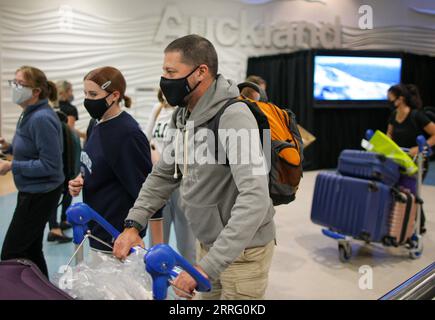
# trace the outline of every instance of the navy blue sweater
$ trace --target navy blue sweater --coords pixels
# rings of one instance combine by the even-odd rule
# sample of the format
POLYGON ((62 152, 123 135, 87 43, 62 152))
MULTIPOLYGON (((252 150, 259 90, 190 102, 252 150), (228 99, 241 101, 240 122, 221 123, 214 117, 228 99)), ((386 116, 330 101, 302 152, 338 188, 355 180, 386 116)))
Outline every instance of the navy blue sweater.
MULTIPOLYGON (((119 231, 123 230, 124 221, 128 214, 129 210, 133 205, 147 176, 151 171, 152 167, 149 142, 136 121, 128 113, 124 112, 117 117, 106 122, 102 122, 94 126, 90 133, 81 156, 81 171, 84 178, 83 201, 100 214, 119 231)), ((92 234, 108 243, 112 243, 112 237, 99 225, 93 223, 89 225, 92 234)), ((110 251, 107 247, 91 239, 90 243, 91 247, 99 250, 110 251)), ((146 233, 144 229, 142 236, 146 233)))
POLYGON ((17 126, 15 135, 12 142, 12 146, 9 152, 13 154, 12 170, 16 187, 20 192, 33 193, 46 193, 52 191, 61 185, 64 181, 62 155, 63 147, 62 132, 60 120, 56 114, 48 104, 48 100, 41 100, 37 104, 27 107, 21 116, 17 126))

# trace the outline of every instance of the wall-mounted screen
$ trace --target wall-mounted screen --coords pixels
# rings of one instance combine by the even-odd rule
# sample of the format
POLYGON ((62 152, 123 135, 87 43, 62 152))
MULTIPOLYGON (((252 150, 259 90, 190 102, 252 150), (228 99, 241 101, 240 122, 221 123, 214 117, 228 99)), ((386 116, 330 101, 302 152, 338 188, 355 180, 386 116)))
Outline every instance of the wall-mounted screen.
POLYGON ((317 102, 337 101, 341 102, 364 101, 383 101, 387 100, 387 90, 393 85, 401 82, 401 77, 402 59, 399 57, 387 57, 344 55, 324 55, 320 54, 314 56, 314 79, 313 90, 314 100, 317 102))

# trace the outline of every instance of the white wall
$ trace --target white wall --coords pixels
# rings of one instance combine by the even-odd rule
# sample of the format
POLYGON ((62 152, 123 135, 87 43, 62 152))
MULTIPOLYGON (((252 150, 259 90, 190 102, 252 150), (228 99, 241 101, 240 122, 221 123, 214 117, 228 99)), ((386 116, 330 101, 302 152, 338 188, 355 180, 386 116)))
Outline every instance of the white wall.
POLYGON ((220 72, 229 78, 239 81, 245 76, 247 58, 251 56, 287 52, 309 47, 323 47, 316 37, 310 39, 315 41, 310 44, 309 33, 305 33, 304 43, 292 38, 289 23, 294 27, 300 22, 312 23, 319 27, 328 22, 333 28, 338 16, 340 27, 330 30, 330 37, 340 35, 338 42, 331 40, 329 44, 349 49, 383 49, 402 50, 435 55, 435 15, 416 13, 408 7, 435 9, 434 1, 430 0, 311 0, 275 1, 262 5, 249 5, 240 0, 190 0, 176 1, 126 0, 122 1, 106 0, 77 0, 73 1, 55 0, 2 0, 0 4, 0 78, 1 82, 0 133, 8 138, 12 136, 21 109, 10 102, 10 90, 7 86, 7 80, 13 78, 15 69, 24 64, 36 66, 44 70, 51 80, 69 80, 74 84, 76 101, 81 117, 78 126, 84 130, 89 118, 83 106, 82 79, 86 72, 98 66, 111 65, 120 69, 127 78, 128 87, 127 92, 135 101, 132 111, 141 124, 145 125, 151 107, 155 100, 155 93, 161 72, 162 51, 171 38, 166 38, 160 44, 155 40, 165 8, 174 7, 179 14, 179 21, 169 23, 169 33, 187 34, 193 31, 208 36, 215 44, 220 58, 220 72), (374 30, 359 30, 358 25, 358 9, 363 3, 373 6, 374 30), (264 40, 264 27, 269 25, 283 26, 280 39, 273 41, 264 40), (260 45, 255 46, 252 39, 246 37, 242 29, 249 30, 249 24, 259 25, 258 34, 260 45), (59 7, 68 5, 73 14, 61 14, 59 7), (220 36, 216 36, 216 27, 227 21, 220 36), (247 27, 241 26, 244 17, 247 27))

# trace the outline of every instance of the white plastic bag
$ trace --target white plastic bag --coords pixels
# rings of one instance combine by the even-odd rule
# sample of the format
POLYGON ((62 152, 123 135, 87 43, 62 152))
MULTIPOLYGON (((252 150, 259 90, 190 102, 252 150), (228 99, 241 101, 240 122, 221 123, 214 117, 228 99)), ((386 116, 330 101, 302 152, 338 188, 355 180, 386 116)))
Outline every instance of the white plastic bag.
POLYGON ((143 261, 143 254, 139 253, 132 253, 123 263, 111 255, 98 252, 92 252, 93 257, 88 262, 84 261, 76 266, 69 269, 64 273, 58 273, 53 277, 53 282, 66 292, 76 299, 87 300, 152 300, 152 279, 145 269, 145 265, 143 261))

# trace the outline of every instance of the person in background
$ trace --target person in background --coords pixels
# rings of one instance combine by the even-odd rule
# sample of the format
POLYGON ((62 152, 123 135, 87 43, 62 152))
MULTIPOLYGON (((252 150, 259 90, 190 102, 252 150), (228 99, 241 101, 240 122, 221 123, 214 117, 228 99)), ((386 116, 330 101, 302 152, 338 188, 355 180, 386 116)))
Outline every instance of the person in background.
MULTIPOLYGON (((259 101, 261 97, 260 93, 255 90, 254 89, 249 87, 246 87, 242 89, 240 93, 243 97, 257 101, 259 101)), ((262 90, 263 90, 265 96, 266 88, 266 81, 260 77, 255 75, 251 75, 246 78, 245 82, 250 82, 255 84, 259 86, 261 91, 262 90)))
POLYGON ((78 113, 76 108, 69 103, 72 101, 72 86, 69 82, 63 81, 59 81, 56 86, 58 94, 57 99, 50 102, 56 112, 62 124, 62 130, 64 150, 62 155, 65 180, 62 196, 61 207, 61 217, 60 224, 57 220, 57 207, 49 219, 49 232, 47 236, 47 242, 67 243, 72 241, 72 238, 65 235, 64 230, 70 229, 71 225, 67 221, 66 211, 72 202, 72 197, 69 193, 68 186, 69 181, 77 176, 80 171, 80 158, 81 146, 79 132, 74 128, 75 122, 78 118, 78 113))
MULTIPOLYGON (((429 136, 427 142, 431 147, 435 145, 435 125, 422 111, 422 103, 418 89, 415 85, 409 85, 399 84, 391 87, 388 91, 388 99, 394 109, 390 116, 388 124, 387 135, 401 147, 410 149, 409 153, 413 158, 418 152, 418 148, 416 144, 416 138, 420 135, 425 134, 429 136)), ((425 174, 427 173, 428 165, 427 161, 425 161, 425 174)))
POLYGON ((62 190, 63 183, 65 179, 62 166, 62 154, 63 146, 61 125, 58 117, 48 103, 48 99, 54 100, 56 95, 56 88, 53 82, 48 81, 46 75, 39 69, 28 66, 23 66, 16 71, 14 80, 10 81, 13 102, 20 106, 23 110, 18 122, 15 135, 11 145, 1 138, 2 152, 12 154, 13 162, 0 161, 0 174, 4 174, 11 170, 18 190, 17 205, 3 244, 1 255, 2 260, 22 258, 28 259, 35 263, 44 275, 49 276, 43 252, 43 236, 45 226, 50 216, 57 206, 62 190))
MULTIPOLYGON (((95 124, 88 130, 89 134, 81 155, 81 173, 74 179, 69 182, 69 191, 73 197, 77 197, 83 188, 83 201, 95 210, 117 229, 121 230, 125 227, 124 221, 130 209, 133 205, 145 180, 152 168, 149 143, 138 123, 126 112, 121 109, 121 102, 124 101, 125 107, 130 108, 131 104, 131 99, 125 95, 126 87, 126 82, 124 77, 118 69, 111 67, 103 67, 91 71, 84 78, 84 92, 85 96, 84 105, 91 117, 95 120, 95 124)), ((92 234, 111 245, 113 238, 101 226, 91 222, 89 226, 92 234)), ((90 239, 91 252, 100 251, 111 253, 111 249, 97 241, 90 239)), ((161 219, 161 211, 156 211, 154 218, 161 219)), ((145 230, 141 234, 142 238, 145 234, 145 230)))
MULTIPOLYGON (((185 215, 180 207, 180 195, 178 187, 172 194, 166 204, 163 210, 163 233, 164 243, 169 243, 171 225, 173 224, 175 232, 178 250, 183 257, 193 264, 196 260, 195 238, 188 223, 185 215)), ((169 105, 163 95, 161 89, 158 90, 158 97, 159 103, 154 106, 150 120, 147 126, 146 133, 151 145, 151 151, 153 155, 153 165, 157 164, 164 147, 164 141, 167 135, 168 128, 175 108, 169 105)), ((152 233, 154 236, 154 229, 152 233)))
POLYGON ((253 75, 251 75, 247 77, 245 81, 254 83, 258 85, 265 91, 267 90, 267 83, 264 79, 259 76, 253 75))
MULTIPOLYGON (((427 142, 432 148, 435 144, 435 125, 422 111, 422 101, 417 87, 414 85, 399 84, 391 87, 388 91, 388 99, 394 109, 389 119, 387 133, 387 135, 401 147, 410 149, 409 153, 412 158, 418 154, 418 149, 416 139, 419 135, 426 134, 430 136, 427 142)), ((425 157, 423 172, 423 180, 428 172, 429 165, 429 161, 425 157)), ((425 233, 425 218, 423 213, 422 218, 422 233, 425 233)))
POLYGON ((72 84, 67 81, 59 81, 56 83, 59 97, 58 102, 58 106, 61 111, 67 116, 67 123, 71 130, 77 133, 78 136, 83 139, 86 139, 86 134, 78 130, 75 125, 79 118, 78 109, 71 103, 74 101, 73 88, 72 84))

